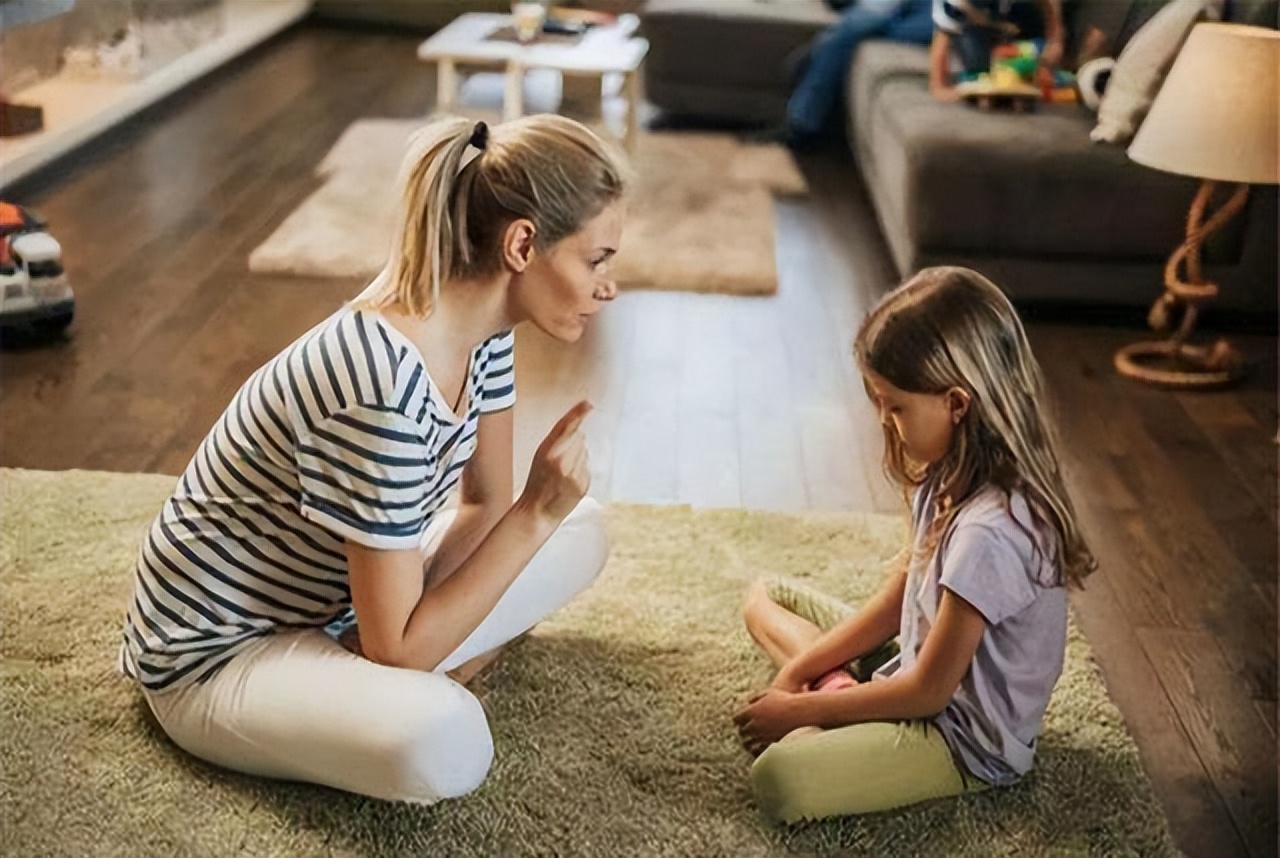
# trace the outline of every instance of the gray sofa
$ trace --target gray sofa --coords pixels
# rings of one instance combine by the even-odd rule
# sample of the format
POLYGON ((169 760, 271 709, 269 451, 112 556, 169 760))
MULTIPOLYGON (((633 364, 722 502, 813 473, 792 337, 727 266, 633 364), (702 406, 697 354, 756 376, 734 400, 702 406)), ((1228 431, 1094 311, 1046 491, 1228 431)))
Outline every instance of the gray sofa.
POLYGON ((790 58, 838 18, 821 0, 648 0, 641 11, 641 31, 651 44, 644 66, 645 96, 651 103, 672 114, 732 122, 771 124, 782 122, 790 89, 787 68, 790 58))
MULTIPOLYGON (((402 27, 425 32, 438 30, 465 12, 505 13, 511 10, 511 0, 314 0, 313 14, 316 19, 326 21, 402 27)), ((633 12, 643 0, 558 0, 554 5, 595 9, 614 13, 633 12)))
MULTIPOLYGON (((927 49, 872 40, 860 47, 850 67, 847 91, 847 136, 900 275, 935 264, 962 264, 983 271, 1020 302, 1108 306, 1146 306, 1160 292, 1164 262, 1183 237, 1187 210, 1199 183, 1131 163, 1122 149, 1088 140, 1095 118, 1078 105, 1047 105, 1031 115, 980 112, 965 105, 936 103, 927 92, 927 49)), ((787 72, 789 56, 835 17, 820 0, 651 0, 642 12, 643 29, 652 44, 645 77, 647 97, 658 107, 674 114, 746 122, 780 122, 790 84, 787 72)), ((1274 316, 1277 305, 1277 199, 1274 187, 1254 188, 1247 210, 1205 247, 1206 275, 1219 281, 1223 292, 1214 306, 1274 316)), ((1077 37, 1087 21, 1121 21, 1127 4, 1152 0, 1068 0, 1069 26, 1077 37)), ((1236 18, 1275 25, 1276 0, 1235 0, 1236 18)))

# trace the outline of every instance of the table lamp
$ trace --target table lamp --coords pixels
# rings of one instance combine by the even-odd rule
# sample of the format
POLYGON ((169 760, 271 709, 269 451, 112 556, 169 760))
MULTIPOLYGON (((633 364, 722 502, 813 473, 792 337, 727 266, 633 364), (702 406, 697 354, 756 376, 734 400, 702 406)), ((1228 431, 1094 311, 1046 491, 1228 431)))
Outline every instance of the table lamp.
POLYGON ((1280 154, 1280 32, 1268 28, 1222 23, 1200 23, 1192 29, 1127 153, 1133 161, 1160 170, 1203 180, 1189 210, 1185 241, 1170 256, 1164 271, 1165 291, 1152 307, 1149 320, 1153 329, 1172 332, 1167 340, 1132 344, 1117 352, 1114 365, 1120 374, 1150 383, 1177 388, 1207 388, 1230 384, 1244 372, 1244 360, 1224 339, 1208 347, 1189 343, 1201 305, 1217 295, 1218 285, 1203 279, 1200 257, 1202 243, 1244 207, 1251 184, 1276 184, 1280 154), (1215 212, 1207 212, 1219 187, 1229 195, 1215 212))

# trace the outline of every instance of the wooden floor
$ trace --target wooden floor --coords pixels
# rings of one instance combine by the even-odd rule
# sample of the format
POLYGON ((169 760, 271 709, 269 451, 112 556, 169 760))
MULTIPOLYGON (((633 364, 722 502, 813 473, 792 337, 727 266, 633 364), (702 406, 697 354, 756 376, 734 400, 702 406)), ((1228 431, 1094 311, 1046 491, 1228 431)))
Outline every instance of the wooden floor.
MULTIPOLYGON (((247 256, 317 184, 313 170, 347 124, 362 117, 410 117, 428 111, 435 81, 413 58, 413 37, 304 27, 285 35, 6 196, 40 209, 64 245, 79 316, 66 343, 0 355, 0 464, 23 468, 178 472, 247 374, 356 291, 360 283, 249 275, 247 256)), ((1223 394, 1174 394, 1135 387, 1110 372, 1110 353, 1139 332, 1093 325, 1035 322, 1029 329, 1059 407, 1071 483, 1102 568, 1074 604, 1181 846, 1192 857, 1264 856, 1276 854, 1276 340, 1268 335, 1240 339, 1260 365, 1246 386, 1223 394)), ((562 347, 529 330, 519 333, 517 462, 524 462, 554 417, 583 395, 598 406, 589 424, 595 496, 609 500, 797 510, 815 508, 901 512, 901 502, 879 474, 879 432, 852 370, 848 350, 856 322, 893 281, 892 267, 851 161, 830 151, 804 160, 813 196, 777 207, 780 292, 768 300, 658 293, 624 293, 577 347, 562 347)))

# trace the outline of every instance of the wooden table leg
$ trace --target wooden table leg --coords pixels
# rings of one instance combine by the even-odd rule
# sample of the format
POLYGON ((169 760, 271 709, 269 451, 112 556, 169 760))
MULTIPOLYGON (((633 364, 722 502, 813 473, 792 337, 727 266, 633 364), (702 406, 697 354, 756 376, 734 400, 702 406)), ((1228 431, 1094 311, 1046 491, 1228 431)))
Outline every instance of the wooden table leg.
POLYGON ((638 134, 638 109, 641 96, 640 85, 640 79, 638 71, 627 71, 625 85, 627 106, 626 119, 625 145, 628 151, 634 151, 636 138, 638 134))
POLYGON ((562 92, 559 112, 584 122, 589 122, 599 119, 602 115, 602 98, 603 94, 602 77, 598 73, 586 74, 562 72, 562 92))
POLYGON ((520 117, 523 113, 523 85, 524 67, 515 61, 507 63, 503 112, 504 121, 509 121, 520 117))
POLYGON ((458 77, 455 64, 452 59, 440 59, 438 63, 437 102, 437 109, 443 112, 451 110, 455 105, 458 94, 458 77))

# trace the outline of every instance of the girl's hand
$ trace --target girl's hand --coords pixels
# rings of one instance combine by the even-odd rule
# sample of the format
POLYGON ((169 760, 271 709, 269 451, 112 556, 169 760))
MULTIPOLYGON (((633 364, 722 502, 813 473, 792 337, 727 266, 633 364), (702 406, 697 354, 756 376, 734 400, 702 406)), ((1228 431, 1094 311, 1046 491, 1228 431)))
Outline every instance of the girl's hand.
POLYGON ((526 485, 521 497, 521 503, 533 509, 535 513, 558 522, 564 519, 584 497, 590 484, 585 437, 581 427, 592 406, 584 399, 568 410, 551 429, 533 456, 526 485))
POLYGON ((733 716, 744 748, 754 756, 758 756, 771 744, 777 742, 793 730, 804 725, 799 719, 796 705, 801 695, 774 688, 769 688, 754 694, 746 707, 733 716))
POLYGON ((797 693, 807 690, 808 682, 797 677, 793 672, 788 669, 790 665, 784 665, 775 676, 769 687, 773 689, 790 693, 797 693))

